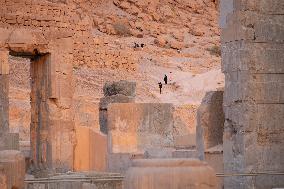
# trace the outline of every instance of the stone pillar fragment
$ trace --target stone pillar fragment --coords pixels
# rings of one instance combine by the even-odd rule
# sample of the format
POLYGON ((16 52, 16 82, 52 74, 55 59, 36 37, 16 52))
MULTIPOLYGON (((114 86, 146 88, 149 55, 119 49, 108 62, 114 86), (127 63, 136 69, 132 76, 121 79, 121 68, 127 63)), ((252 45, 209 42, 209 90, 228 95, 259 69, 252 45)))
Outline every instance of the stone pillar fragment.
POLYGON ((37 172, 41 177, 51 172, 65 172, 73 170, 73 161, 75 140, 74 127, 74 113, 72 107, 73 93, 72 66, 70 62, 72 62, 72 57, 67 53, 63 53, 59 55, 51 54, 43 55, 39 58, 33 60, 31 66, 32 83, 31 98, 32 119, 31 120, 31 137, 32 167, 32 171, 37 172))
POLYGON ((223 91, 213 91, 206 93, 206 94, 200 106, 197 111, 197 126, 196 130, 197 134, 196 141, 197 145, 198 155, 200 159, 204 160, 204 152, 208 149, 218 145, 223 144, 223 134, 225 118, 224 119, 223 104, 223 91))

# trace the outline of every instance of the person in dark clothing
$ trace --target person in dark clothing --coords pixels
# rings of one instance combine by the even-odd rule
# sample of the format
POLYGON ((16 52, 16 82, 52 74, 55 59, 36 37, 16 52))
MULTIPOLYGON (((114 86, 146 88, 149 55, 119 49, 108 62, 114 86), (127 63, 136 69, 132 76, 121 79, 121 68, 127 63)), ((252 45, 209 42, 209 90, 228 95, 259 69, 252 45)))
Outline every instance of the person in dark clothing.
POLYGON ((159 84, 160 93, 161 95, 162 89, 162 83, 161 82, 157 83, 159 84))
POLYGON ((138 45, 135 41, 134 43, 134 48, 139 48, 139 43, 138 45))
POLYGON ((168 78, 166 74, 164 77, 164 81, 167 86, 168 80, 168 78))

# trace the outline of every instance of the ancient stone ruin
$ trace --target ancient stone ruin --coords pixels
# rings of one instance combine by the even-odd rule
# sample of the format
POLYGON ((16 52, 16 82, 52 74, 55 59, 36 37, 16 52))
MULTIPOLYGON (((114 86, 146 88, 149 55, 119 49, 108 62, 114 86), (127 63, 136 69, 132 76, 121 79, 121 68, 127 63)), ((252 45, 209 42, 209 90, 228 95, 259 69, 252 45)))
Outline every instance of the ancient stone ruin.
POLYGON ((74 0, 0 0, 0 189, 89 189, 93 188, 108 189, 266 189, 284 188, 284 0, 199 0, 195 1, 121 0, 92 1, 74 0), (169 79, 168 83, 163 83, 162 94, 159 93, 158 85, 166 73, 169 79), (220 14, 220 28, 216 25, 220 14))

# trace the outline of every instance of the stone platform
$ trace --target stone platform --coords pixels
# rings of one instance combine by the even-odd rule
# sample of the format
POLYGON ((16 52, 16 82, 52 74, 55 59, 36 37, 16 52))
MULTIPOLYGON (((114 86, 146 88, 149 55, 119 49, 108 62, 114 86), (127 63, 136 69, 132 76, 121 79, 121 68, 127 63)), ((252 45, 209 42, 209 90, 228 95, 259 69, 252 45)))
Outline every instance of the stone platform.
POLYGON ((85 172, 83 173, 76 173, 62 174, 53 176, 46 178, 36 178, 26 179, 25 182, 25 189, 46 189, 44 188, 53 189, 122 189, 122 184, 123 178, 120 174, 110 173, 85 172))

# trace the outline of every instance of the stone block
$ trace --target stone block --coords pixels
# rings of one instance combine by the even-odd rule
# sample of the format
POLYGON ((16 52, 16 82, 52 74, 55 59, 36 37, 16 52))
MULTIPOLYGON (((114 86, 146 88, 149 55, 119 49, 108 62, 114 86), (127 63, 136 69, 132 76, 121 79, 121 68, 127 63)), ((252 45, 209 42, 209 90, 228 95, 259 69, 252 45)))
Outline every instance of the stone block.
POLYGON ((108 138, 109 151, 113 153, 128 153, 145 152, 151 149, 158 149, 169 148, 174 147, 173 132, 173 108, 172 104, 158 104, 152 103, 146 104, 125 103, 123 104, 111 104, 108 108, 108 127, 109 131, 108 138))
POLYGON ((226 83, 226 89, 227 91, 224 97, 225 105, 229 105, 234 102, 243 101, 248 101, 256 103, 262 103, 260 104, 266 103, 270 104, 274 103, 283 103, 283 94, 284 78, 284 74, 250 74, 247 72, 231 72, 226 74, 226 78, 232 81, 226 83))
POLYGON ((185 149, 181 149, 179 150, 175 150, 172 155, 174 159, 175 158, 198 158, 198 154, 196 150, 189 150, 185 149))
POLYGON ((107 136, 103 134, 93 131, 92 128, 77 126, 76 128, 75 126, 76 138, 77 142, 76 143, 74 154, 74 169, 79 172, 82 171, 99 171, 103 172, 106 171, 107 163, 107 136))
POLYGON ((6 174, 7 183, 7 187, 8 189, 15 188, 22 189, 24 188, 25 168, 25 159, 23 155, 18 151, 8 150, 4 150, 6 151, 0 151, 0 166, 2 166, 4 171, 5 176, 6 174))
POLYGON ((179 149, 188 148, 194 148, 196 145, 196 133, 192 133, 194 134, 190 134, 179 136, 174 136, 174 138, 175 148, 179 149))
POLYGON ((284 52, 283 54, 284 44, 266 43, 252 43, 241 41, 237 41, 239 42, 226 43, 222 45, 222 71, 226 73, 230 72, 245 71, 252 73, 266 74, 267 73, 284 73, 284 63, 283 65, 284 57, 284 52))
POLYGON ((130 96, 135 97, 136 89, 136 83, 134 82, 127 81, 121 80, 123 81, 113 82, 108 82, 104 85, 103 89, 105 97, 106 96, 110 96, 120 94, 126 96, 130 96))
POLYGON ((70 170, 73 170, 74 158, 75 133, 74 126, 74 122, 72 121, 54 120, 50 120, 50 124, 49 139, 46 143, 46 141, 41 141, 43 142, 42 146, 42 151, 48 153, 46 153, 47 157, 45 157, 48 164, 52 165, 56 172, 66 172, 70 170), (51 151, 48 150, 53 150, 51 151))
POLYGON ((248 11, 252 11, 259 12, 263 14, 284 14, 284 2, 281 0, 235 0, 235 10, 248 11))
POLYGON ((120 95, 122 94, 115 94, 117 95, 107 96, 100 99, 99 108, 100 109, 99 113, 100 131, 106 134, 108 133, 107 122, 107 109, 109 105, 109 104, 116 103, 130 103, 135 101, 135 98, 130 96, 120 95))
MULTIPOLYGON (((223 154, 223 146, 221 145, 217 145, 219 146, 216 146, 206 150, 205 153, 205 160, 208 164, 208 165, 212 167, 216 173, 224 173, 224 169, 223 154)), ((224 187, 224 181, 222 177, 218 177, 220 178, 217 178, 217 189, 223 189, 224 187)))
POLYGON ((229 42, 243 40, 259 42, 268 42, 283 43, 284 35, 284 29, 283 25, 284 17, 283 15, 264 15, 249 11, 236 11, 227 16, 227 27, 222 30, 221 41, 225 43, 225 42, 229 42))
POLYGON ((152 189, 178 189, 182 188, 201 189, 201 188, 206 189, 212 188, 212 189, 217 187, 217 181, 215 173, 213 169, 209 167, 207 163, 197 160, 189 159, 154 159, 150 160, 134 160, 131 167, 127 170, 125 181, 125 189, 145 189, 143 188, 152 189))
POLYGON ((81 98, 77 98, 77 99, 73 101, 75 105, 75 109, 74 107, 76 113, 75 116, 75 125, 78 126, 90 127, 91 128, 95 131, 98 132, 100 132, 99 116, 99 103, 95 101, 86 100, 81 98))
POLYGON ((131 165, 132 155, 133 154, 127 153, 108 153, 107 169, 109 173, 110 172, 120 173, 124 174, 131 165))
POLYGON ((204 150, 223 143, 223 133, 224 127, 225 117, 223 109, 223 91, 211 91, 213 92, 208 92, 203 99, 201 104, 197 112, 197 118, 196 139, 197 149, 200 157, 198 158, 203 159, 205 158, 203 156, 204 150))

